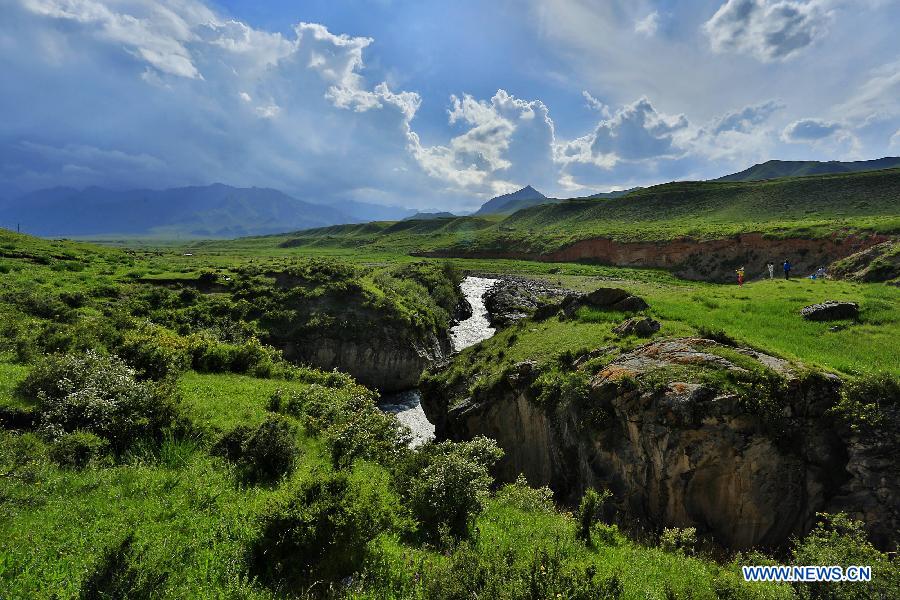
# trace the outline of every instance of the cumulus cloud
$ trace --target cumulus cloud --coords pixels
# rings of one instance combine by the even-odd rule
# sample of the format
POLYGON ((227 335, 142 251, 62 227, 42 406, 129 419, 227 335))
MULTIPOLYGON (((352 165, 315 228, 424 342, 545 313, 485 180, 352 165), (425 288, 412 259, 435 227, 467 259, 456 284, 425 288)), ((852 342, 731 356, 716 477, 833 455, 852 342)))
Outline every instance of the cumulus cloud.
POLYGON ((659 27, 660 21, 660 16, 658 11, 653 11, 644 17, 636 22, 634 28, 635 32, 646 36, 651 37, 655 35, 659 27))
POLYGON ((893 135, 890 139, 889 144, 890 147, 900 147, 900 129, 898 129, 893 135))
POLYGON ((469 95, 453 96, 447 118, 451 125, 463 125, 467 129, 444 145, 424 146, 415 132, 410 131, 410 148, 420 165, 429 175, 443 180, 457 189, 484 195, 491 195, 508 192, 529 183, 536 185, 551 182, 554 176, 551 150, 554 139, 554 125, 546 105, 539 100, 529 101, 518 98, 501 89, 488 101, 478 100, 469 95))
POLYGON ((775 112, 786 107, 781 103, 774 100, 770 100, 762 103, 747 106, 740 110, 730 112, 714 120, 714 123, 711 129, 714 134, 718 134, 728 131, 736 131, 744 133, 750 132, 755 128, 764 122, 775 112))
POLYGON ((677 133, 688 129, 688 121, 684 115, 667 115, 657 111, 648 98, 644 97, 621 108, 610 118, 600 121, 592 133, 557 145, 555 150, 557 161, 563 164, 574 163, 589 163, 605 168, 612 168, 621 161, 636 161, 650 159, 673 158, 681 153, 676 140, 677 133))
POLYGON ((833 136, 842 131, 842 127, 839 123, 818 119, 808 118, 795 121, 789 124, 783 131, 782 138, 788 142, 815 142, 833 136))
POLYGON ((804 48, 811 44, 825 33, 831 16, 825 0, 727 0, 703 26, 713 50, 717 52, 732 52, 750 55, 765 62, 789 59, 804 48))

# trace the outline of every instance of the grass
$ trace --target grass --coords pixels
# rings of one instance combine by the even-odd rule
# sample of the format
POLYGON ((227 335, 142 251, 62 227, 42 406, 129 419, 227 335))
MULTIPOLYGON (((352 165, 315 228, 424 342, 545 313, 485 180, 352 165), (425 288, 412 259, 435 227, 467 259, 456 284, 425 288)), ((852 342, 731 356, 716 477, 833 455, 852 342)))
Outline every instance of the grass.
POLYGON ((361 251, 370 253, 451 251, 456 252, 501 251, 541 253, 558 249, 582 239, 604 237, 619 241, 663 241, 685 236, 700 239, 717 239, 754 231, 773 237, 826 237, 835 233, 870 232, 893 234, 900 232, 900 168, 857 173, 792 177, 752 182, 676 182, 646 188, 615 199, 576 199, 540 205, 518 211, 508 217, 464 217, 427 221, 388 222, 328 227, 281 235, 207 244, 205 249, 281 252, 297 247, 306 250, 361 251))

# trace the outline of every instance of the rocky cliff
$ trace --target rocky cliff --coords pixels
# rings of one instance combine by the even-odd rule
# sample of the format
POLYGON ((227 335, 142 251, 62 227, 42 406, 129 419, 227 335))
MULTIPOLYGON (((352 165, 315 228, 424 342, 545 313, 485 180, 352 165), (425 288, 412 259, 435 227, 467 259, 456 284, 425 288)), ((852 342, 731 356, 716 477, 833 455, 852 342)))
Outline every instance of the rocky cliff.
POLYGON ((496 439, 506 452, 498 475, 506 481, 523 472, 532 485, 550 485, 561 500, 574 503, 588 486, 612 490, 620 517, 635 518, 652 527, 696 527, 728 547, 775 546, 810 529, 817 511, 843 510, 865 519, 881 546, 895 546, 900 520, 900 481, 895 464, 896 440, 872 440, 853 433, 829 411, 837 403, 841 381, 832 375, 814 375, 775 357, 698 338, 657 340, 614 358, 594 372, 574 369, 571 375, 584 381, 585 393, 571 399, 550 396, 542 390, 539 370, 532 362, 519 363, 487 392, 455 402, 460 389, 423 388, 423 408, 437 427, 439 436, 460 440, 483 434, 496 439))
POLYGON ((396 392, 415 388, 423 371, 428 367, 444 360, 451 355, 450 339, 446 332, 430 332, 411 336, 409 331, 387 327, 371 326, 355 337, 331 336, 326 332, 321 335, 312 334, 303 337, 302 344, 288 342, 282 346, 287 357, 326 370, 336 369, 352 375, 359 383, 382 392, 396 392))

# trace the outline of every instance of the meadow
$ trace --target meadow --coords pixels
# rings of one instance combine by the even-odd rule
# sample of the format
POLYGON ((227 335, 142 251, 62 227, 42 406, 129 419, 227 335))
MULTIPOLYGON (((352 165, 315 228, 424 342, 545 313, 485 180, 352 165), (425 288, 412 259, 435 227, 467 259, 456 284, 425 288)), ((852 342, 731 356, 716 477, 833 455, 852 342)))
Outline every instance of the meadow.
MULTIPOLYGON (((730 553, 687 531, 626 531, 599 519, 585 507, 557 506, 550 491, 518 483, 499 486, 489 475, 497 450, 486 440, 408 448, 402 428, 374 407, 378 396, 344 375, 292 364, 261 341, 278 315, 273 307, 292 300, 257 274, 283 268, 303 280, 303 302, 316 303, 336 290, 339 299, 317 305, 318 315, 360 306, 413 328, 446 326, 448 297, 438 291, 447 273, 516 273, 582 291, 613 284, 643 296, 664 327, 659 335, 694 335, 706 327, 758 348, 854 379, 878 370, 897 376, 898 289, 878 283, 752 281, 742 288, 681 281, 662 271, 520 261, 425 260, 394 252, 257 246, 258 241, 133 250, 33 238, 0 231, 0 426, 0 598, 269 598, 292 597, 423 598, 684 598, 806 598, 814 587, 744 583, 740 564, 800 560, 872 562, 879 582, 875 592, 889 598, 900 586, 897 563, 867 544, 858 524, 823 524, 809 540, 780 550, 777 558, 730 553), (826 325, 801 321, 799 307, 829 297, 853 299, 861 304, 860 321, 826 325), (127 401, 102 393, 111 376, 127 401), (80 374, 66 384, 60 373, 80 374)), ((521 323, 464 352, 460 362, 488 377, 515 361, 531 358, 546 362, 618 339, 610 331, 623 315, 582 310, 575 319, 521 323)), ((313 318, 294 306, 297 320, 313 318)), ((639 339, 618 340, 625 349, 639 339)))

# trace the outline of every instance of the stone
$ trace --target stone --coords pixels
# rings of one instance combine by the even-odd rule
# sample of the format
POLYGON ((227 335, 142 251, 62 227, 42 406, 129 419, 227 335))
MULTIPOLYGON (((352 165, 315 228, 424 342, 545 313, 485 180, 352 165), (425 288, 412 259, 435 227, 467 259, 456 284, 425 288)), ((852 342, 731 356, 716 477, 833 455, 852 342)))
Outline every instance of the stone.
POLYGON ((635 296, 629 296, 614 304, 609 308, 624 312, 637 312, 648 309, 649 307, 648 303, 642 298, 635 296))
POLYGON ((631 296, 627 291, 619 288, 607 288, 599 288, 583 296, 582 299, 583 305, 591 306, 601 308, 605 308, 610 307, 615 304, 622 301, 631 296))
POLYGON ((801 309, 800 313, 805 319, 815 321, 827 321, 858 318, 858 304, 854 302, 827 300, 821 303, 807 306, 801 309))
POLYGON ((640 337, 649 337, 660 330, 661 324, 657 321, 648 317, 633 317, 628 319, 613 329, 614 332, 621 336, 630 335, 636 335, 640 337))

